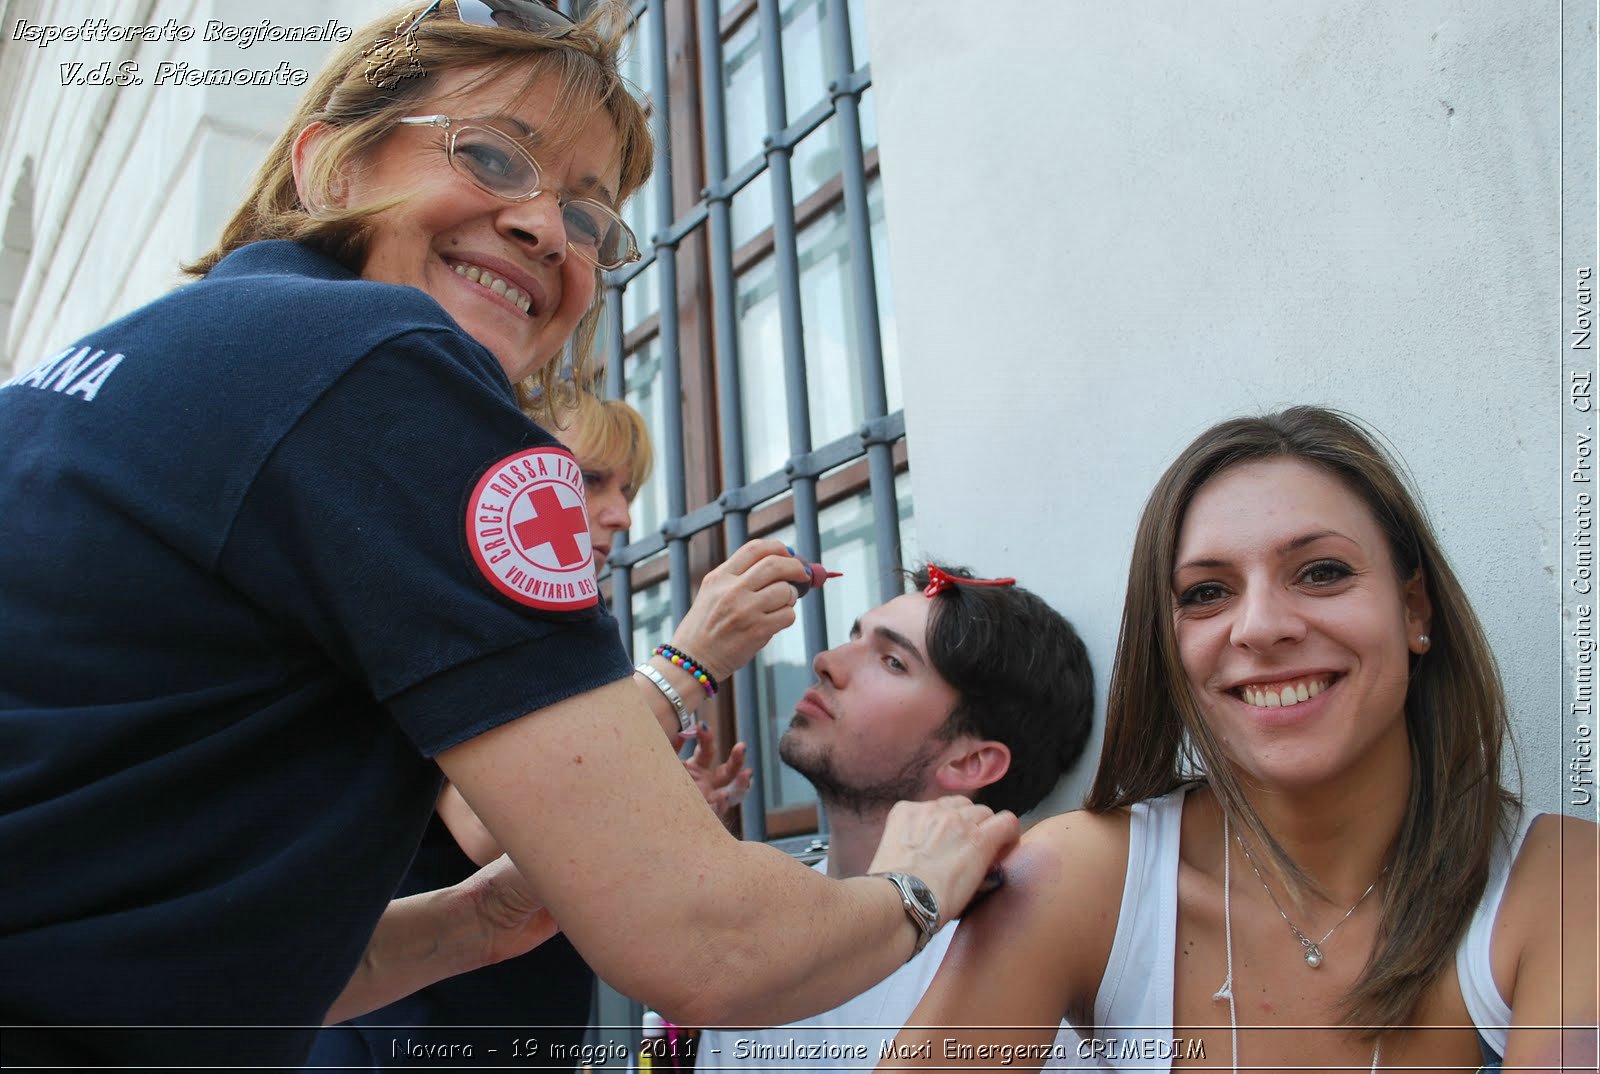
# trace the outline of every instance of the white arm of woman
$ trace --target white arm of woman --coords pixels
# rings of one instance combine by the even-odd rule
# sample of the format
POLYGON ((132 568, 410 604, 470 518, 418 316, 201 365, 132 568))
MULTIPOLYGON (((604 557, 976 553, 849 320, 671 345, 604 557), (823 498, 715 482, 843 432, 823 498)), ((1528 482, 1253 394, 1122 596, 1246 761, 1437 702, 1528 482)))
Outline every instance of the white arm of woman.
MULTIPOLYGON (((916 935, 893 885, 877 878, 830 881, 767 845, 735 841, 710 813, 628 681, 619 681, 503 725, 439 755, 439 766, 526 877, 535 899, 549 909, 586 961, 614 986, 682 1024, 777 1024, 834 1006, 880 979, 909 958, 916 935)), ((905 831, 906 859, 882 865, 916 874, 934 889, 946 920, 966 905, 992 862, 1017 838, 1016 818, 968 804, 960 809, 945 801, 894 814, 890 822, 905 831)))

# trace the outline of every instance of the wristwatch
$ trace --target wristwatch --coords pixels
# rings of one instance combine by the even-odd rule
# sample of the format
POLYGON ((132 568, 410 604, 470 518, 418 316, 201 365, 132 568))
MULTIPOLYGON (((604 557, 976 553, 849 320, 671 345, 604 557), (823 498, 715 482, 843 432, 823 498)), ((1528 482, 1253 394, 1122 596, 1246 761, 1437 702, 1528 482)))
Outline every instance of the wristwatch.
POLYGON ((929 940, 939 928, 940 921, 938 901, 932 890, 919 877, 903 872, 883 872, 868 874, 885 879, 894 885, 900 894, 905 912, 920 932, 911 957, 921 952, 929 940))

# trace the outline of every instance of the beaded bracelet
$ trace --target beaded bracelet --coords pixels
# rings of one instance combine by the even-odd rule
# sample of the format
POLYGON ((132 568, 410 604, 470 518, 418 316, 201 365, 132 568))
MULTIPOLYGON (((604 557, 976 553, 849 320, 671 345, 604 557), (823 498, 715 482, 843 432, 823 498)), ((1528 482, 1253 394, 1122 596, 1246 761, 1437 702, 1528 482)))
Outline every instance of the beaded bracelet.
POLYGON ((705 669, 703 665, 682 651, 666 644, 661 644, 654 649, 654 655, 663 656, 673 664, 688 672, 703 688, 708 699, 715 696, 718 690, 718 684, 715 678, 705 669))

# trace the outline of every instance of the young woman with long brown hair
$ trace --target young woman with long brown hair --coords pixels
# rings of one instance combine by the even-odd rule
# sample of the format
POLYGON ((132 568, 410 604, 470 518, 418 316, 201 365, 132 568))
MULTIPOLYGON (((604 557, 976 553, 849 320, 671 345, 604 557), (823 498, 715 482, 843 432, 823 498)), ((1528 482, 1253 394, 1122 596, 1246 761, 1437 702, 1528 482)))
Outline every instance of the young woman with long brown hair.
MULTIPOLYGON (((1595 1069, 1596 827, 1585 820, 1528 814, 1501 782, 1507 715, 1494 660, 1475 616, 1397 465, 1355 422, 1323 409, 1300 407, 1264 417, 1224 422, 1199 436, 1157 482, 1138 527, 1109 699, 1104 753, 1085 810, 1042 822, 1007 863, 1008 884, 964 920, 945 965, 912 1024, 955 1026, 1049 1025, 1065 1011, 1089 1038, 1083 1056, 1129 1069, 1423 1066, 1470 1070, 1502 1058, 1508 1067, 1595 1069)), ((946 1059, 979 1067, 1034 1054, 1045 1030, 955 1029, 946 1059)), ((908 1029, 901 1042, 918 1044, 925 1031, 908 1029)))

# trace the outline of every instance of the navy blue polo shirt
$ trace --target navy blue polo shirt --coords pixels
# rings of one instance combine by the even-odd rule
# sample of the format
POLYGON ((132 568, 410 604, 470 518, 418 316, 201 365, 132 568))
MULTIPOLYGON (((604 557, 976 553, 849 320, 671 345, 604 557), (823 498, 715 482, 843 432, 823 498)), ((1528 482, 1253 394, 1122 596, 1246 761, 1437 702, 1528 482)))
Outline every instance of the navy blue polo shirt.
POLYGON ((483 485, 523 480, 505 460, 555 443, 520 412, 501 366, 421 290, 363 281, 337 263, 296 243, 264 242, 239 249, 208 275, 59 351, 0 387, 0 914, 0 1024, 128 1027, 67 1034, 5 1034, 8 1061, 35 1049, 76 1062, 296 1063, 307 1053, 313 1028, 241 1035, 143 1026, 315 1026, 344 985, 414 853, 439 785, 432 755, 529 712, 626 676, 630 667, 604 606, 552 611, 530 605, 492 575, 468 510, 497 510, 483 485))
MULTIPOLYGON (((362 1070, 416 1067, 420 1062, 408 1045, 435 1046, 435 1055, 450 1055, 449 1045, 473 1045, 476 1063, 483 1066, 525 1061, 512 1042, 520 1038, 537 1040, 540 1050, 533 1058, 542 1068, 578 1069, 578 1050, 588 1032, 594 974, 563 934, 559 934, 523 955, 440 981, 394 1003, 321 1032, 311 1052, 309 1066, 362 1070)), ((399 894, 427 891, 455 883, 477 870, 436 813, 430 823, 399 894)))

